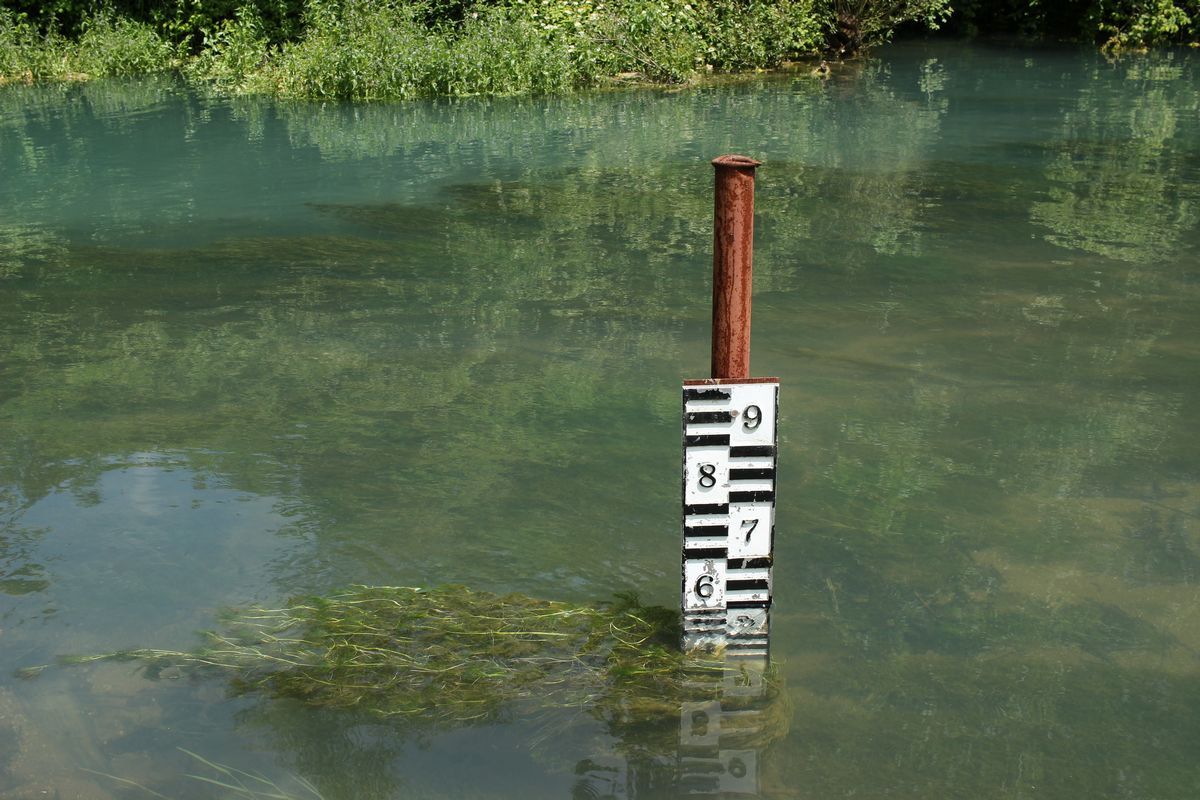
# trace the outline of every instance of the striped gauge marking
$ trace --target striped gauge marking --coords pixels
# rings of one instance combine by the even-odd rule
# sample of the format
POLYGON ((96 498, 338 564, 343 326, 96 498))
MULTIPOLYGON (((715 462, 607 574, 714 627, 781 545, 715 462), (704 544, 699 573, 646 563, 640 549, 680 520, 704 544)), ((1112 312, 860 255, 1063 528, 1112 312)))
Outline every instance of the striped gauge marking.
POLYGON ((775 509, 778 397, 778 379, 757 379, 743 382, 687 381, 683 387, 683 533, 682 604, 686 647, 710 650, 720 646, 752 656, 767 656, 768 611, 771 603, 772 562, 775 509))

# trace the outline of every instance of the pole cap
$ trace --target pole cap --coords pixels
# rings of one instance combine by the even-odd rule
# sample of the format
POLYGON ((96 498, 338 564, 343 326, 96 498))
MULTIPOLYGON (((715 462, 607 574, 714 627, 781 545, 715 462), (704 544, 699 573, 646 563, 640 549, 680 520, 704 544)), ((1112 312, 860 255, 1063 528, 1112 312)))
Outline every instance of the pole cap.
POLYGON ((729 154, 720 156, 712 160, 712 166, 717 167, 752 168, 760 166, 762 162, 747 156, 741 155, 729 154))

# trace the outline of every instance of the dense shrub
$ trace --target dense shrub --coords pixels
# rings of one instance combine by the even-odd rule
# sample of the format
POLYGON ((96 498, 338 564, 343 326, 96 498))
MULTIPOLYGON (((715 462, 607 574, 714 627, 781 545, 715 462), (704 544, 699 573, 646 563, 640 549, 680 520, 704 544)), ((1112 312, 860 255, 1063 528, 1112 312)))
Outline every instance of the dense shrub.
POLYGON ((86 21, 77 40, 68 39, 53 28, 43 32, 26 18, 0 7, 0 82, 48 80, 67 80, 98 77, 138 75, 165 71, 175 66, 174 48, 149 25, 103 14, 86 21))
POLYGON ((1200 0, 1062 0, 1052 3, 1035 0, 959 0, 955 5, 956 14, 952 24, 952 32, 969 35, 997 33, 1014 34, 1031 39, 1073 40, 1094 42, 1111 48, 1137 47, 1197 41, 1200 36, 1200 0))
POLYGON ((174 47, 151 26, 128 18, 112 16, 106 13, 85 21, 78 41, 71 49, 71 60, 77 72, 96 77, 129 76, 167 71, 176 64, 174 47))
POLYGON ((572 61, 569 36, 549 34, 528 15, 508 8, 483 8, 465 18, 460 34, 447 37, 446 60, 435 76, 434 91, 451 95, 548 93, 567 89, 588 82, 588 76, 580 72, 572 61))
POLYGON ((613 0, 597 4, 585 27, 584 44, 599 71, 608 74, 635 73, 656 81, 677 82, 684 80, 704 64, 705 43, 701 35, 698 16, 693 6, 686 0, 613 0))
POLYGON ((536 12, 548 29, 578 33, 577 41, 572 45, 581 73, 608 76, 631 72, 661 82, 682 82, 701 71, 775 67, 787 58, 816 52, 822 35, 810 0, 715 0, 694 4, 685 0, 578 0, 574 2, 543 2, 536 12))
POLYGON ((706 45, 706 61, 716 69, 723 70, 771 67, 793 55, 812 53, 818 49, 822 40, 822 28, 811 0, 715 0, 697 7, 706 45))
POLYGON ((851 55, 869 47, 888 41, 899 26, 908 23, 918 23, 928 29, 936 30, 948 19, 951 12, 950 0, 820 0, 822 12, 819 17, 824 20, 826 49, 836 55, 851 55))
POLYGON ((1109 48, 1142 47, 1186 40, 1195 41, 1200 33, 1200 0, 1119 0, 1107 3, 1095 0, 1087 21, 1093 38, 1109 48))
POLYGON ((171 0, 167 2, 153 2, 149 0, 122 0, 128 6, 138 6, 143 8, 136 18, 154 22, 169 38, 187 43, 195 52, 206 46, 216 32, 243 19, 255 19, 257 33, 271 43, 277 44, 302 34, 304 0, 171 0))
POLYGON ((706 69, 773 67, 789 55, 811 52, 819 40, 819 27, 812 18, 810 0, 720 0, 712 5, 694 6, 686 0, 517 0, 505 5, 475 5, 460 15, 458 6, 357 0, 310 0, 306 10, 306 34, 301 40, 287 44, 263 71, 266 83, 282 94, 301 97, 366 99, 437 94, 451 95, 544 93, 591 85, 613 76, 633 76, 659 82, 681 82, 706 69))
POLYGON ((186 70, 189 75, 197 79, 210 81, 221 88, 239 89, 246 87, 268 63, 271 53, 269 40, 262 19, 252 6, 242 7, 233 19, 222 20, 204 33, 203 46, 198 55, 187 63, 186 70))
POLYGON ((29 81, 66 78, 70 72, 67 56, 68 42, 54 32, 43 34, 33 25, 13 12, 0 8, 0 84, 15 81, 29 81))
POLYGON ((90 75, 124 75, 160 71, 180 62, 188 76, 230 90, 267 90, 298 97, 374 99, 437 94, 505 94, 550 92, 591 85, 616 76, 663 82, 683 82, 704 71, 772 67, 789 57, 816 51, 822 36, 812 0, 469 0, 193 0, 151 3, 140 0, 115 0, 96 16, 87 16, 86 5, 65 0, 38 5, 21 0, 0 0, 20 13, 6 13, 0 74, 33 80, 63 76, 68 71, 90 75))
POLYGON ((106 0, 101 3, 84 0, 0 0, 0 7, 6 7, 43 32, 53 29, 71 38, 77 37, 97 14, 109 15, 151 25, 166 39, 193 47, 201 43, 205 32, 214 30, 220 25, 235 18, 242 9, 249 9, 262 21, 263 31, 272 42, 279 42, 299 34, 305 0, 106 0))
POLYGON ((307 35, 299 41, 287 44, 269 69, 271 82, 281 94, 303 97, 371 99, 413 97, 428 93, 445 42, 442 35, 425 27, 415 5, 394 0, 371 2, 364 0, 348 0, 344 3, 317 1, 309 2, 307 35))
POLYGON ((73 37, 79 32, 80 24, 96 10, 96 4, 77 0, 0 0, 0 6, 11 12, 11 16, 20 23, 27 25, 42 33, 53 32, 73 37))

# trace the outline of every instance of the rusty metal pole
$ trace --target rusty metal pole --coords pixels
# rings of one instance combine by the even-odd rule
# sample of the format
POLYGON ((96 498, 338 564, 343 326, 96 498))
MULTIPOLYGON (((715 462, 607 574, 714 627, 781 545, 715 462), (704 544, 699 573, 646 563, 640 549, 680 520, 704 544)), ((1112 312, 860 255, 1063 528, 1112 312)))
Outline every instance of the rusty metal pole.
POLYGON ((750 352, 753 228, 755 170, 762 162, 742 155, 724 155, 712 160, 715 171, 714 231, 711 378, 739 381, 750 377, 750 352))

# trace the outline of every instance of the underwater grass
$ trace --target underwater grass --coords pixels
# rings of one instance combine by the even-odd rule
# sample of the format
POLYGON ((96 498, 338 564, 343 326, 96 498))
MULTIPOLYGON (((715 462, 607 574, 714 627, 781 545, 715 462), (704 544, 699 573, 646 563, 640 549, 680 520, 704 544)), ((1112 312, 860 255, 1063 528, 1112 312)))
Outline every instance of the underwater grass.
POLYGON ((430 589, 382 586, 354 586, 328 595, 295 598, 282 608, 253 607, 225 613, 221 629, 205 632, 203 645, 191 651, 136 649, 60 659, 75 664, 114 660, 141 662, 150 678, 169 667, 224 673, 235 692, 297 699, 314 706, 362 711, 378 716, 453 726, 491 721, 522 702, 536 709, 575 708, 609 721, 677 717, 680 702, 713 696, 727 676, 721 656, 682 653, 678 611, 641 605, 633 595, 618 595, 613 601, 591 606, 541 600, 515 594, 499 595, 451 585, 430 589))
MULTIPOLYGON (((323 800, 323 796, 313 784, 299 775, 292 775, 290 779, 303 790, 303 797, 291 793, 280 787, 278 783, 262 775, 219 764, 184 748, 177 749, 213 772, 215 776, 188 773, 184 777, 194 781, 216 787, 227 792, 226 797, 250 800, 323 800)), ((80 768, 85 771, 136 789, 153 797, 171 800, 168 796, 131 779, 86 768, 80 768)))

